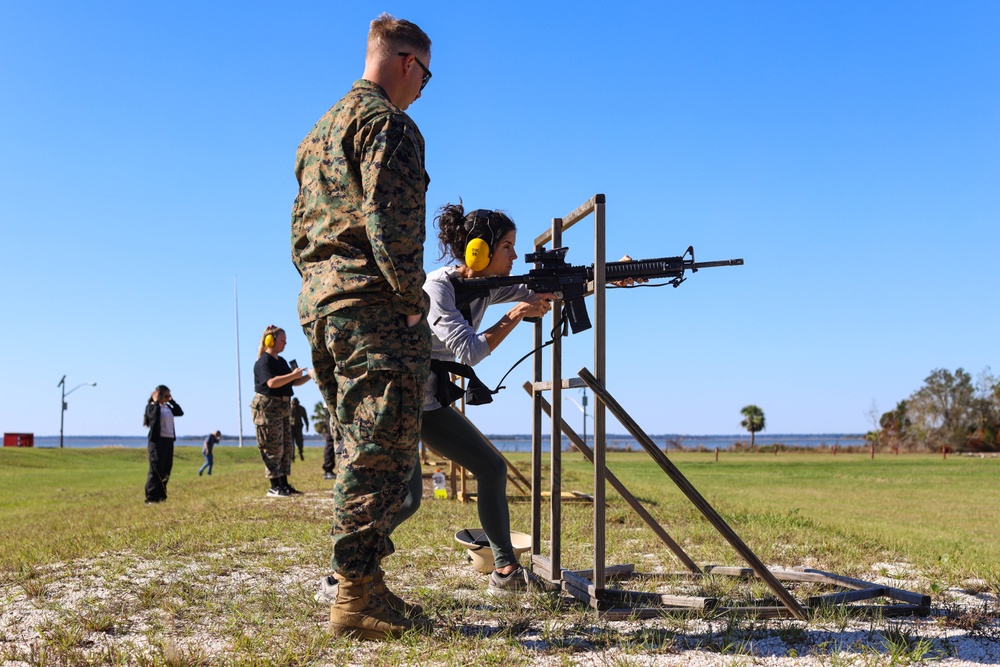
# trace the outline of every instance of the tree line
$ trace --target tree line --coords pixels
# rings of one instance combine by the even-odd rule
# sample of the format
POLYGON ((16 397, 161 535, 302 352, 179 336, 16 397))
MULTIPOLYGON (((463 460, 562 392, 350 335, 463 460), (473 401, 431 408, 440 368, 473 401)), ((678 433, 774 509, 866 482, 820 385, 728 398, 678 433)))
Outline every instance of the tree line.
POLYGON ((960 367, 953 373, 945 369, 936 369, 924 380, 924 384, 906 399, 899 401, 894 409, 880 415, 876 427, 865 436, 877 449, 892 451, 939 451, 943 448, 953 451, 1000 451, 1000 382, 988 367, 975 378, 960 367))

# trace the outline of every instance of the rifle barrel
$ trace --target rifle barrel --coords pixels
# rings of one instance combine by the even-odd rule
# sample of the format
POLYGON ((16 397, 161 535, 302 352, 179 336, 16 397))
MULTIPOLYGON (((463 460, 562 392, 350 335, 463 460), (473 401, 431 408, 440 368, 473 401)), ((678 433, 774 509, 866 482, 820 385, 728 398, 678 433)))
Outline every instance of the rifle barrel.
MULTIPOLYGON (((695 263, 678 256, 639 260, 607 262, 605 266, 605 274, 608 281, 630 278, 653 278, 672 277, 681 275, 687 270, 696 271, 701 268, 706 268, 743 265, 743 258, 735 259, 695 263)), ((593 267, 589 267, 589 279, 593 280, 593 267)))
POLYGON ((689 268, 693 271, 696 271, 701 268, 709 268, 727 266, 742 266, 745 261, 741 258, 735 258, 737 259, 721 260, 717 261, 701 262, 691 264, 689 268))

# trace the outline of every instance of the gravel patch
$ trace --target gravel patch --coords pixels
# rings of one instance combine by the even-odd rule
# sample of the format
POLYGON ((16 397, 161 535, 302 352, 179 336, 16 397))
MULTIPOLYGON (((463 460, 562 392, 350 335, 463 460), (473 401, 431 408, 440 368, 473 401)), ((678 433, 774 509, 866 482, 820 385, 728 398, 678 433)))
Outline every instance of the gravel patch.
MULTIPOLYGON (((454 654, 447 654, 447 637, 457 637, 471 646, 462 663, 475 665, 477 646, 489 647, 495 657, 498 642, 512 644, 514 653, 511 664, 600 666, 619 665, 741 665, 806 666, 938 664, 959 667, 1000 664, 1000 600, 976 582, 968 582, 967 588, 936 591, 930 617, 875 620, 845 619, 823 622, 673 619, 610 621, 582 611, 567 597, 556 611, 537 595, 500 603, 485 594, 485 577, 457 559, 454 548, 420 547, 444 565, 430 576, 408 579, 398 571, 388 573, 391 588, 428 606, 439 628, 434 639, 418 640, 417 649, 395 654, 377 641, 357 644, 348 653, 314 648, 306 664, 319 666, 389 664, 456 664, 454 654)), ((53 564, 0 579, 0 667, 71 664, 103 664, 103 660, 132 665, 206 665, 230 663, 235 652, 245 656, 264 628, 274 632, 273 648, 298 632, 330 645, 336 643, 324 633, 327 608, 314 601, 323 563, 307 564, 296 549, 274 544, 265 554, 230 551, 193 557, 171 557, 132 553, 105 553, 91 559, 53 564)), ((926 583, 904 563, 874 563, 869 581, 909 590, 928 590, 926 583)), ((304 664, 272 653, 261 656, 260 664, 304 664)))

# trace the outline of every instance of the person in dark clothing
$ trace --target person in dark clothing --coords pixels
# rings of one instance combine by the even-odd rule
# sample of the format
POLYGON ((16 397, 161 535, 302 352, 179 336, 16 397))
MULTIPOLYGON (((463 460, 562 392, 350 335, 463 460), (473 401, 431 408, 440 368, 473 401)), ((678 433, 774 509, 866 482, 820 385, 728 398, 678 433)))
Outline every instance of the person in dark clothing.
POLYGON ((203 454, 205 462, 198 472, 200 477, 207 468, 208 475, 212 474, 214 458, 213 452, 214 446, 220 442, 222 432, 217 430, 215 433, 210 434, 206 438, 203 444, 203 454))
POLYGON ((263 332, 258 351, 259 357, 254 367, 255 395, 250 405, 257 436, 258 448, 266 468, 266 476, 270 481, 269 497, 286 497, 302 494, 288 482, 294 450, 291 434, 291 403, 293 388, 309 381, 312 377, 302 368, 293 368, 278 354, 284 350, 287 342, 285 330, 270 324, 263 332))
POLYGON ((149 469, 145 488, 146 504, 158 503, 167 500, 167 486, 173 463, 174 444, 176 437, 174 418, 184 414, 182 409, 173 399, 169 388, 164 385, 159 385, 154 390, 146 406, 143 424, 149 428, 147 449, 149 460, 149 469))
MULTIPOLYGON (((292 398, 291 403, 291 415, 292 437, 294 445, 298 448, 300 459, 304 461, 304 445, 303 426, 307 432, 309 428, 308 416, 305 408, 301 406, 297 398, 292 398)), ((294 450, 292 453, 294 459, 294 450)))

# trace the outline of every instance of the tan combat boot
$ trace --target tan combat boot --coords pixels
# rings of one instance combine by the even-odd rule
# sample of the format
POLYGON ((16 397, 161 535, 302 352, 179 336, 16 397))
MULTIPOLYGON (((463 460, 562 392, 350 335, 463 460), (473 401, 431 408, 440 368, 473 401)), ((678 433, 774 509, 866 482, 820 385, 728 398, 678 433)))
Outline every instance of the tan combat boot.
POLYGON ((359 579, 348 579, 335 573, 338 584, 337 599, 331 607, 329 630, 334 635, 364 639, 381 640, 401 637, 403 633, 411 629, 424 630, 430 629, 430 622, 410 620, 385 606, 373 590, 373 577, 369 576, 359 579))
POLYGON ((373 591, 389 609, 408 617, 420 616, 424 613, 421 605, 407 602, 388 589, 384 580, 384 570, 379 566, 372 578, 373 591))

